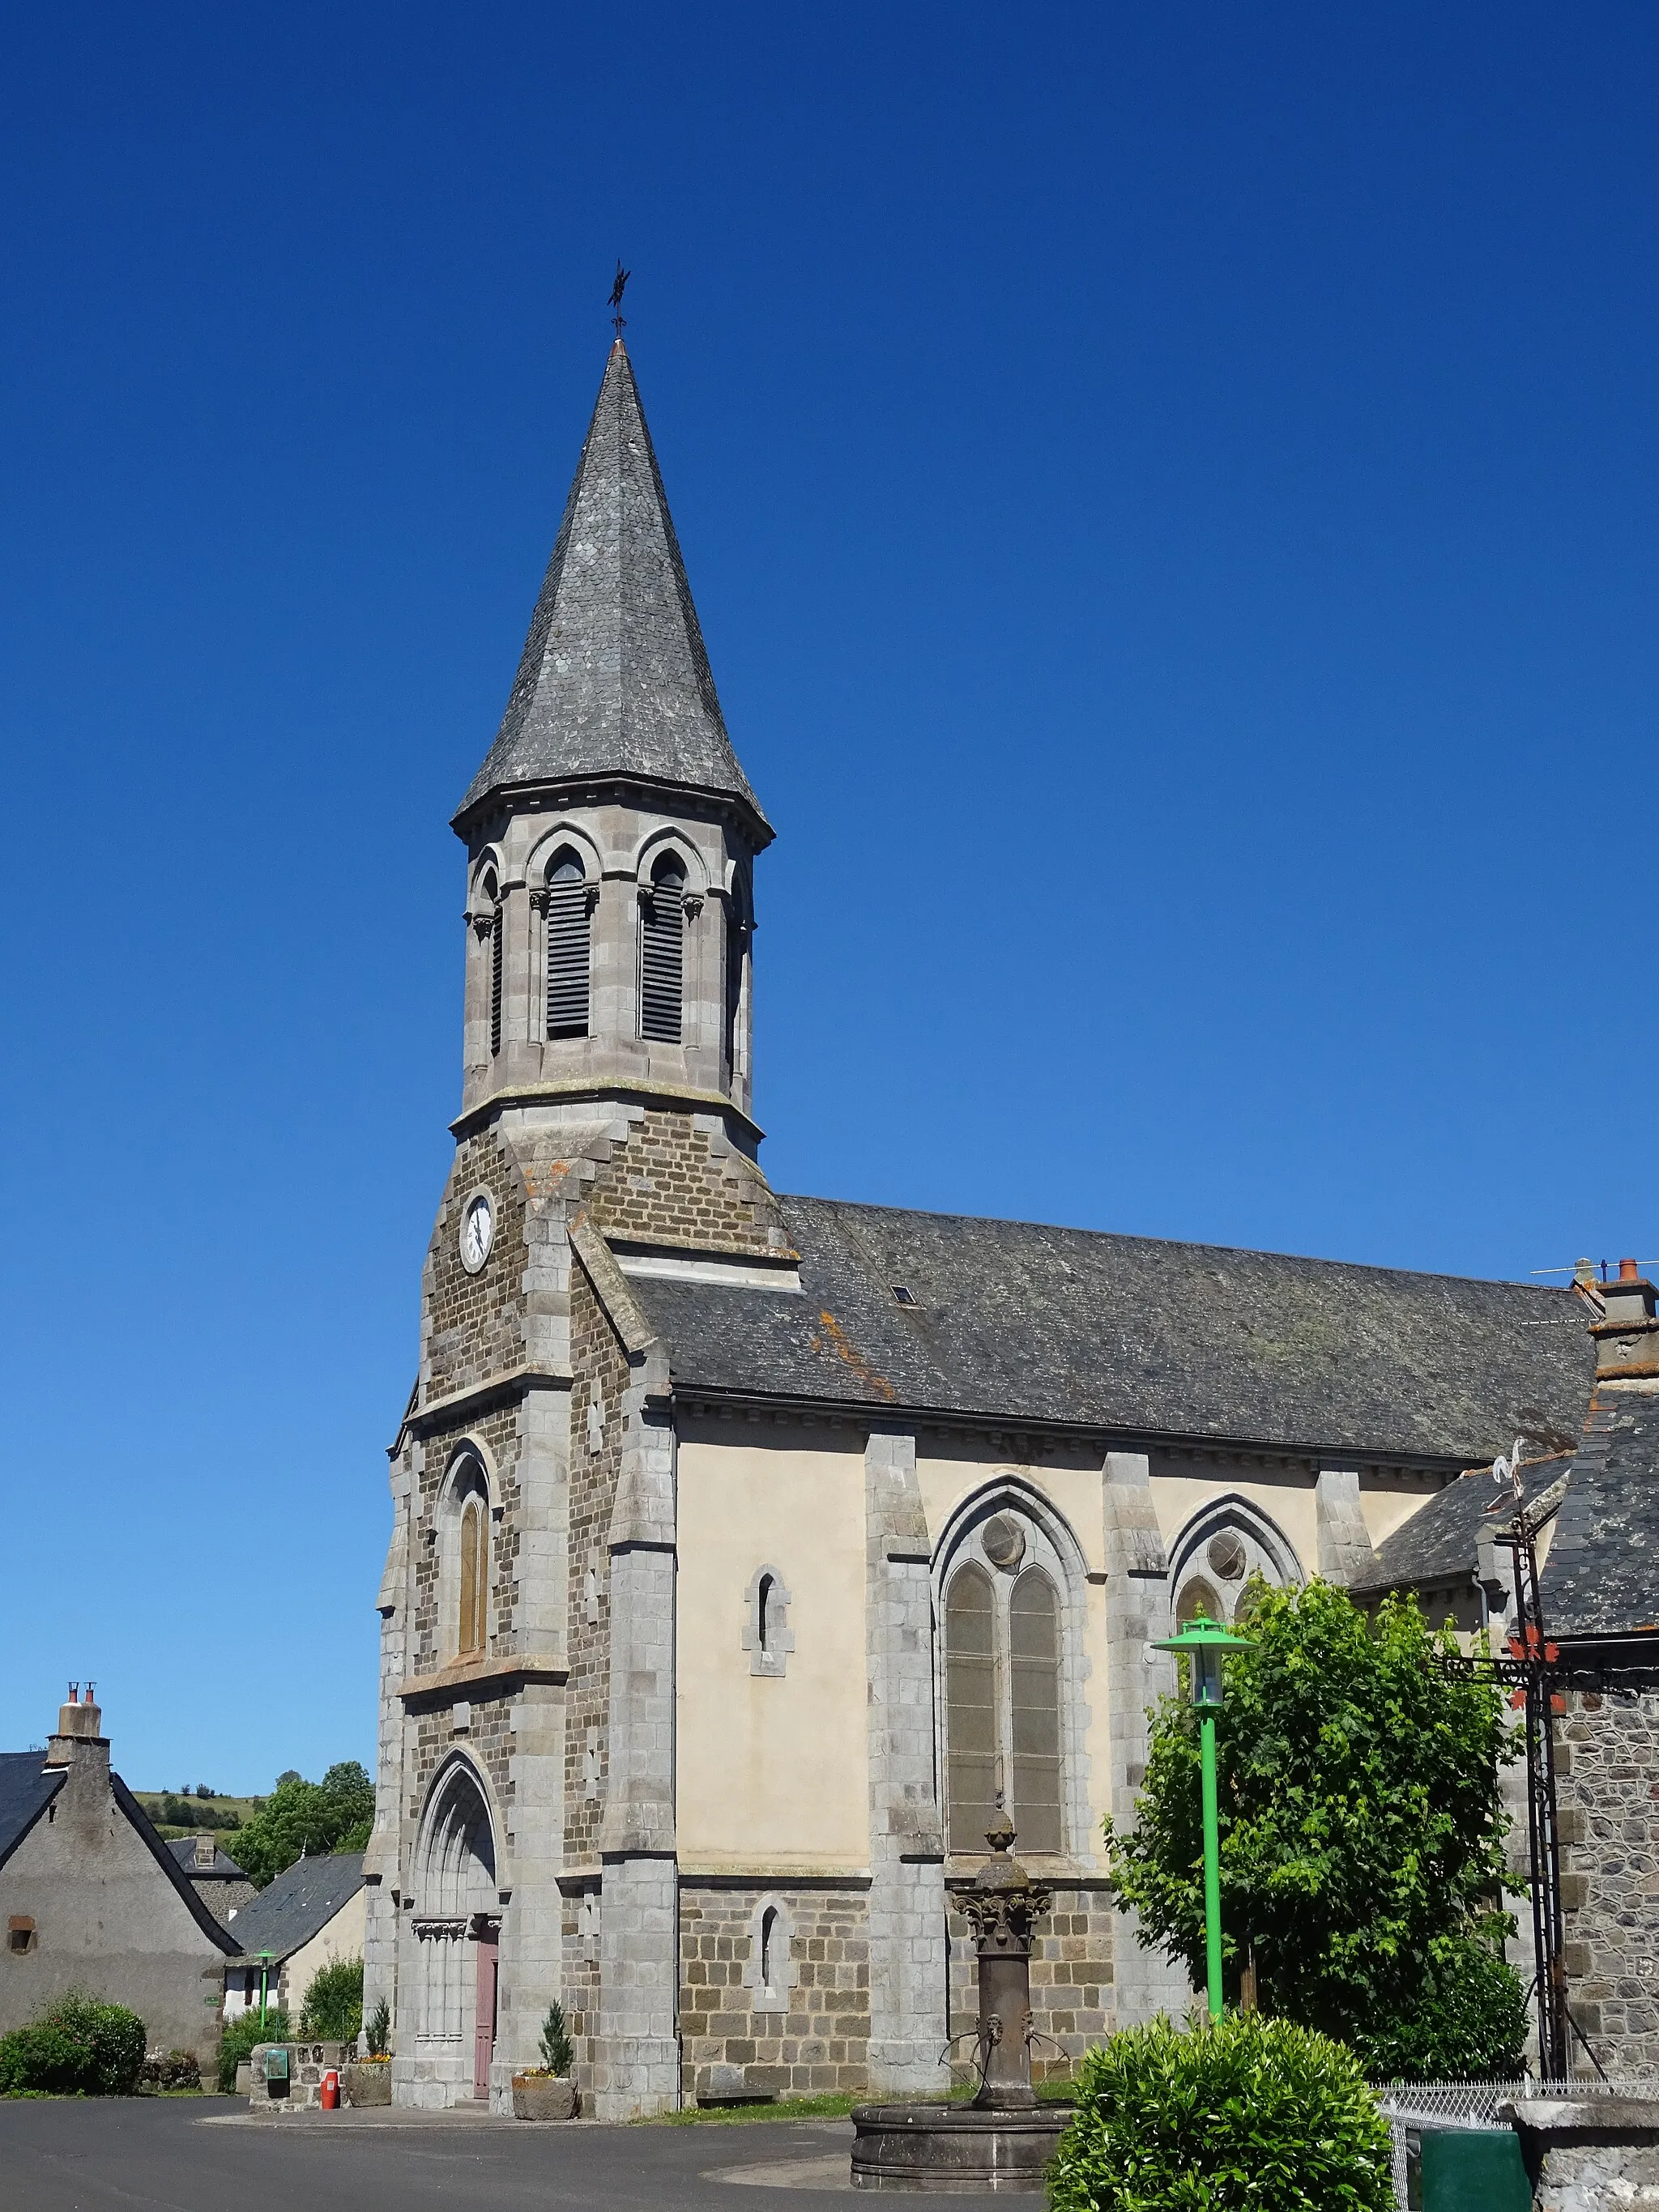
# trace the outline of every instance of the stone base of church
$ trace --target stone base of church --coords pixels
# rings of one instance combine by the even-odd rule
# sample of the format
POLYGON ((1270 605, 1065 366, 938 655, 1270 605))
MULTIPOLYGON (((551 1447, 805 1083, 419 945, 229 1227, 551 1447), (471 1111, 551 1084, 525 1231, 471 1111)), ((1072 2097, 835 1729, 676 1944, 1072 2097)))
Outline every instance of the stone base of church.
POLYGON ((681 2089, 686 2101, 729 2101, 738 2081, 743 2094, 793 2097, 861 2089, 868 2086, 871 2012, 868 1897, 864 1889, 829 1886, 740 1886, 683 1877, 680 1887, 680 1971, 681 2089), (780 1985, 769 1991, 758 1983, 759 1922, 767 1910, 777 1911, 780 1985))

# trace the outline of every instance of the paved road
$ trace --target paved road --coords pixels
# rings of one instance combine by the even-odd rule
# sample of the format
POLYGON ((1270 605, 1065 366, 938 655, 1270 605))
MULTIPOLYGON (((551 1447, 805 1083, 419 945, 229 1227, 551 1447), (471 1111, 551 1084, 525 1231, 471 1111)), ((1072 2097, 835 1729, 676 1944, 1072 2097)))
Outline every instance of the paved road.
MULTIPOLYGON (((454 2212, 471 2204, 491 2212, 799 2212, 882 2202, 833 2179, 844 2172, 851 2123, 749 2123, 731 2126, 632 2127, 538 2125, 425 2115, 300 2116, 273 2122, 233 2117, 238 2107, 220 2099, 0 2100, 0 2205, 7 2212, 454 2212)), ((985 2212, 985 2197, 927 2196, 930 2212, 985 2212)), ((1024 2196, 1004 2201, 1037 2207, 1042 2200, 1024 2196)))

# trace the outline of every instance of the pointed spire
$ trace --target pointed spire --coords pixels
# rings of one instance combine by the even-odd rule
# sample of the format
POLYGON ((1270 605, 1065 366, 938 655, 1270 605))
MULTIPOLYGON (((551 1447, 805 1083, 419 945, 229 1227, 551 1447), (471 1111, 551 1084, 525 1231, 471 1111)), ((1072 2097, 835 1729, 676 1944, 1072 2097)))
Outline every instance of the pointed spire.
POLYGON ((506 788, 610 775, 732 795, 751 811, 767 839, 771 834, 730 744, 629 359, 619 335, 613 346, 498 737, 457 812, 457 825, 480 801, 506 788))

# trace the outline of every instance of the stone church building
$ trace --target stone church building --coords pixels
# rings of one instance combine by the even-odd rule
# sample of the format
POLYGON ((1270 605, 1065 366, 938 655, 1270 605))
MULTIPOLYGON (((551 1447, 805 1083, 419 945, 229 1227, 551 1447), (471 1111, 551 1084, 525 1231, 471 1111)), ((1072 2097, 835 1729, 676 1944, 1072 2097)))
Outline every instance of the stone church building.
POLYGON ((999 1791, 1056 1901, 1034 1969, 1036 2026, 1062 2053, 1188 1995, 1112 1905, 1100 1824, 1131 1815, 1145 1757, 1146 1709, 1171 1680, 1152 1643, 1199 1606, 1228 1618, 1247 1579, 1374 1581, 1376 1551, 1447 1484, 1526 1431, 1553 1448, 1577 1437, 1594 1360, 1570 1292, 775 1194, 763 1173, 750 1091, 756 864, 774 835, 729 742, 628 354, 613 347, 501 729, 453 819, 466 853, 463 1088, 453 1163, 425 1261, 418 1377, 391 1455, 395 1523, 383 1582, 378 1821, 366 1865, 368 2002, 391 2005, 399 2101, 506 2100, 556 1997, 567 2014, 586 2108, 612 2118, 731 2094, 941 2087, 945 2039, 965 2024, 968 1954, 951 1891, 975 1871, 999 1791))

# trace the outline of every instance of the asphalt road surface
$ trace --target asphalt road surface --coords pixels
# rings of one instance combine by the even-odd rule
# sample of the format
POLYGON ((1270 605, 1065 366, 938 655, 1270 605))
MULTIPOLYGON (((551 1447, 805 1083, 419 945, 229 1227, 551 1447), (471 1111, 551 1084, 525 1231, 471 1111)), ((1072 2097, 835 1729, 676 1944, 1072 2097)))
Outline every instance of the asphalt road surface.
MULTIPOLYGON (((473 2204, 489 2212, 812 2212, 812 2208, 894 2201, 852 2191, 846 2177, 853 2128, 845 2121, 646 2127, 545 2124, 395 2112, 320 2114, 256 2120, 228 2099, 0 2100, 0 2208, 9 2212, 452 2212, 473 2204)), ((917 2201, 939 2212, 986 2211, 985 2196, 929 2195, 917 2201)), ((1040 2207, 1041 2197, 1023 2196, 991 2201, 1040 2207)))

